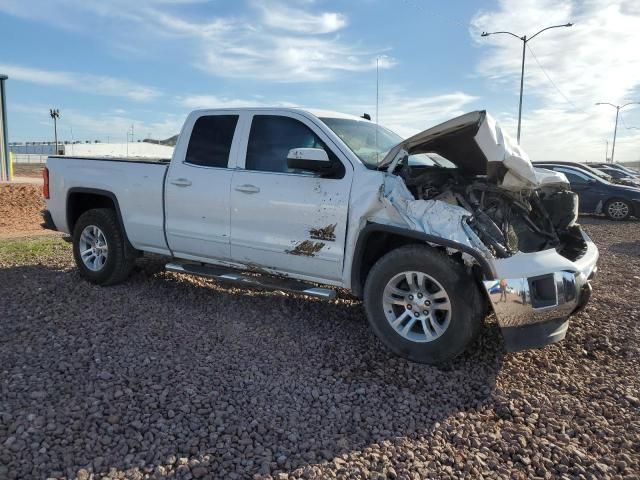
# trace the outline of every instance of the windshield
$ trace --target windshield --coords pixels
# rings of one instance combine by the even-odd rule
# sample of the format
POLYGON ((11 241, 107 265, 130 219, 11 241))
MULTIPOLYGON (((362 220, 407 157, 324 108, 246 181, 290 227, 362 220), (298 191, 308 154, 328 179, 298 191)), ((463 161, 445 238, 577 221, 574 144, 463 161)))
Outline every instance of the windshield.
POLYGON ((586 167, 588 168, 584 169, 593 175, 598 177, 611 183, 613 179, 611 175, 600 170, 594 168, 586 167))
MULTIPOLYGON (((636 169, 620 166, 619 165, 616 167, 630 174, 631 175, 638 176, 638 175, 640 172, 636 169)), ((615 166, 614 168, 616 168, 615 166)))
POLYGON ((607 169, 602 171, 616 179, 623 179, 629 177, 629 175, 621 171, 620 171, 613 169, 607 169))
POLYGON ((401 142, 403 138, 391 131, 372 122, 365 120, 360 121, 358 120, 339 118, 320 118, 353 152, 367 167, 376 168, 385 157, 387 153, 392 147, 401 142))

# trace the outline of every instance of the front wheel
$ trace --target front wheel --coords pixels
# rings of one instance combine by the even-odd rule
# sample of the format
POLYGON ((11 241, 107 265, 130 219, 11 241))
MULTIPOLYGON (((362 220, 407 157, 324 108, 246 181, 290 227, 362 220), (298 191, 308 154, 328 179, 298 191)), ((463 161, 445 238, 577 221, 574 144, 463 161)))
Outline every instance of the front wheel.
POLYGON ((382 342, 394 353, 410 360, 422 363, 437 364, 448 362, 463 352, 479 333, 483 317, 483 311, 480 293, 476 284, 464 267, 443 253, 424 245, 409 245, 389 252, 374 265, 367 278, 364 291, 364 303, 371 328, 382 342))
POLYGON ((609 200, 605 206, 605 213, 608 218, 612 220, 624 220, 628 219, 631 214, 632 208, 630 204, 626 201, 621 199, 612 199, 614 200, 609 200))
POLYGON ((135 264, 136 250, 131 246, 123 233, 114 210, 102 208, 85 211, 79 218, 74 226, 73 237, 73 251, 75 262, 82 277, 93 283, 101 285, 111 285, 121 282, 128 277, 135 264))

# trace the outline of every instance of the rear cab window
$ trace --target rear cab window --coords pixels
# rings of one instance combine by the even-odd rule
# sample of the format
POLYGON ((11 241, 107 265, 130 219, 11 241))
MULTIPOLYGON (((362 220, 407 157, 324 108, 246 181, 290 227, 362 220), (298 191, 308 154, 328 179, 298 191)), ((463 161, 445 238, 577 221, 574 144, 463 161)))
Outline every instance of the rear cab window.
POLYGON ((227 168, 234 134, 239 116, 237 115, 206 115, 198 118, 195 123, 192 130, 185 158, 185 163, 197 166, 206 167, 227 168))

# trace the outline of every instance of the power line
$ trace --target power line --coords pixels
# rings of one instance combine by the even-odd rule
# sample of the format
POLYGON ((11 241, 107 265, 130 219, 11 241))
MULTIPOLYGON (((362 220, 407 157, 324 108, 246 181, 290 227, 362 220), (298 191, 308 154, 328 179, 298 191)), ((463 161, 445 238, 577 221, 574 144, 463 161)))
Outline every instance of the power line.
POLYGON ((630 130, 635 129, 640 130, 640 127, 630 126, 632 127, 627 126, 627 125, 625 121, 623 116, 621 114, 620 119, 624 127, 628 130, 630 130))
POLYGON ((546 77, 549 81, 554 87, 557 91, 568 103, 574 107, 574 109, 587 115, 591 115, 581 108, 580 108, 571 101, 559 88, 546 71, 539 61, 537 57, 529 45, 527 43, 527 47, 532 55, 535 61, 546 77))

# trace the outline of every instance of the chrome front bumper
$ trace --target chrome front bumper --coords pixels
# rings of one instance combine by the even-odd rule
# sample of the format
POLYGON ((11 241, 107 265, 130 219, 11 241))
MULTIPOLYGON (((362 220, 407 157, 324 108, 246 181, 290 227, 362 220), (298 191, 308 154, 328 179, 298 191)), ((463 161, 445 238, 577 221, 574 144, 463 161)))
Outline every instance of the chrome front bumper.
POLYGON ((554 251, 547 251, 530 254, 522 254, 506 259, 496 261, 498 275, 510 273, 519 270, 527 274, 517 277, 509 275, 498 280, 484 281, 484 286, 502 332, 507 350, 516 351, 531 348, 537 348, 560 341, 565 338, 570 316, 580 310, 588 302, 591 292, 590 280, 594 277, 597 269, 598 250, 591 240, 584 234, 588 249, 583 256, 575 262, 571 262, 554 251))

